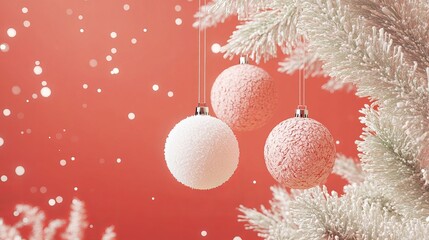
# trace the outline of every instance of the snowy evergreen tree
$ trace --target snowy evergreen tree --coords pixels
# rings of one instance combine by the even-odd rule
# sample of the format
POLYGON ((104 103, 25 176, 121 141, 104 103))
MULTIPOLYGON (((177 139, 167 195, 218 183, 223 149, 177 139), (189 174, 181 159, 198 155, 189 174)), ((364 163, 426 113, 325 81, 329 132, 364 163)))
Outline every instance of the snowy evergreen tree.
POLYGON ((247 228, 257 231, 260 237, 269 239, 429 239, 429 187, 428 183, 429 157, 429 2, 425 0, 265 0, 214 0, 200 9, 196 16, 195 27, 207 28, 223 22, 229 17, 236 15, 243 20, 222 49, 226 57, 245 54, 257 62, 278 58, 278 49, 289 56, 280 62, 280 72, 291 73, 305 68, 309 76, 323 75, 331 77, 323 88, 333 91, 346 87, 355 86, 357 96, 367 98, 372 102, 361 110, 364 115, 360 120, 366 126, 358 143, 360 164, 339 154, 333 171, 351 182, 344 189, 345 193, 341 196, 334 192, 329 193, 325 187, 318 187, 306 190, 292 190, 289 194, 285 189, 273 187, 274 198, 269 209, 263 208, 259 211, 241 206, 240 221, 247 221, 247 228))

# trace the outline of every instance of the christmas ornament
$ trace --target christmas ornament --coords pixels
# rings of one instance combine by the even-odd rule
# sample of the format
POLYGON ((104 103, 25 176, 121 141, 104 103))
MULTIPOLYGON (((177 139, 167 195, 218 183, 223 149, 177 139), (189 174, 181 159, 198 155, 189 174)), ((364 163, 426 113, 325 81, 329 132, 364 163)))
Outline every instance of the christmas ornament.
POLYGON ((272 116, 275 110, 277 103, 277 96, 274 81, 268 73, 259 67, 248 64, 244 57, 241 57, 241 64, 233 66, 223 71, 217 78, 211 90, 211 101, 213 109, 217 117, 227 123, 233 130, 240 131, 250 131, 262 127, 272 116))
POLYGON ((197 115, 186 118, 180 122, 173 128, 169 134, 165 144, 165 159, 169 170, 176 179, 183 184, 194 189, 198 189, 203 190, 215 188, 221 185, 231 177, 237 167, 239 159, 239 150, 238 143, 232 130, 225 123, 218 119, 207 115, 209 109, 199 107, 197 110, 197 115))
MULTIPOLYGON (((198 38, 198 51, 199 55, 198 62, 198 105, 195 112, 195 116, 189 117, 181 121, 172 129, 167 138, 164 151, 166 163, 168 168, 172 174, 178 181, 187 186, 194 189, 205 190, 215 188, 221 185, 231 177, 237 167, 239 159, 239 149, 237 140, 233 132, 227 124, 218 119, 208 115, 209 111, 206 105, 206 58, 207 54, 206 37, 206 30, 202 30, 200 26, 198 38), (204 37, 203 68, 201 77, 201 31, 204 37), (201 98, 201 92, 203 92, 203 101, 201 98), (200 83, 203 77, 203 85, 200 83)), ((199 7, 201 7, 201 0, 199 0, 199 7)))
POLYGON ((273 178, 280 183, 290 188, 300 189, 304 189, 316 186, 323 183, 331 172, 334 164, 335 156, 335 146, 333 138, 327 128, 317 121, 307 117, 307 110, 298 108, 296 117, 288 119, 280 123, 272 130, 267 139, 265 145, 264 153, 266 165, 273 178))

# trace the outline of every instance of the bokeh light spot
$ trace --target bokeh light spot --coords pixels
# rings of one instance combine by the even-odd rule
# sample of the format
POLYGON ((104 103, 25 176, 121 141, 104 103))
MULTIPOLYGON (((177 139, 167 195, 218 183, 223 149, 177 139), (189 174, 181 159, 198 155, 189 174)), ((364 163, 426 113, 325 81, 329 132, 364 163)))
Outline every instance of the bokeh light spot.
POLYGON ((110 73, 113 75, 119 74, 119 69, 116 67, 112 69, 110 73))
POLYGON ((12 38, 14 38, 15 37, 17 33, 15 29, 13 28, 8 28, 7 31, 7 35, 12 38))
POLYGON ((129 11, 130 9, 130 5, 129 4, 125 4, 124 3, 123 8, 125 11, 129 11))
POLYGON ((41 95, 46 98, 50 96, 51 94, 51 89, 48 87, 43 87, 40 91, 41 95))
POLYGON ((23 26, 27 28, 31 26, 31 25, 30 21, 26 20, 24 21, 23 22, 23 26))
POLYGON ((115 32, 111 32, 110 35, 111 38, 113 39, 117 38, 117 33, 115 32))
POLYGON ((156 84, 155 83, 152 87, 153 91, 158 91, 159 90, 159 86, 156 84))
POLYGON ((56 203, 54 199, 49 199, 48 203, 50 206, 54 206, 56 203))
POLYGON ((22 166, 17 166, 15 169, 15 171, 16 175, 21 176, 25 174, 25 168, 22 166))
POLYGON ((215 44, 212 44, 211 49, 213 53, 219 53, 221 49, 221 45, 217 43, 213 43, 215 44))
POLYGON ((11 110, 9 109, 4 109, 3 111, 3 115, 7 117, 11 115, 11 110))
POLYGON ((89 61, 89 65, 94 68, 95 67, 99 64, 98 63, 96 59, 92 59, 89 61))
POLYGON ((175 24, 179 26, 180 24, 181 26, 183 22, 181 18, 176 18, 175 20, 175 24))
POLYGON ((41 66, 37 65, 36 65, 33 70, 33 72, 37 75, 38 75, 42 74, 43 70, 41 66))
POLYGON ((207 231, 203 230, 202 232, 201 230, 201 236, 205 237, 206 235, 207 237, 207 231))
POLYGON ((60 161, 60 165, 62 166, 66 166, 67 162, 67 161, 63 159, 61 160, 60 161))
POLYGON ((2 175, 0 178, 0 181, 5 182, 9 179, 8 178, 6 175, 2 175))
POLYGON ((47 193, 48 189, 44 186, 41 186, 43 187, 40 187, 39 191, 41 191, 39 192, 43 194, 47 193))
POLYGON ((128 115, 129 120, 134 120, 136 116, 135 115, 134 113, 130 112, 128 115))
POLYGON ((9 50, 10 49, 8 44, 7 43, 3 43, 1 44, 0 45, 0 51, 3 52, 8 52, 9 50))
POLYGON ((16 85, 12 87, 12 94, 15 95, 19 95, 21 92, 21 88, 18 86, 16 85))
POLYGON ((62 203, 63 201, 63 197, 59 196, 58 195, 55 199, 57 203, 62 203))
POLYGON ((167 93, 168 97, 173 97, 174 95, 175 94, 171 91, 170 91, 167 93))

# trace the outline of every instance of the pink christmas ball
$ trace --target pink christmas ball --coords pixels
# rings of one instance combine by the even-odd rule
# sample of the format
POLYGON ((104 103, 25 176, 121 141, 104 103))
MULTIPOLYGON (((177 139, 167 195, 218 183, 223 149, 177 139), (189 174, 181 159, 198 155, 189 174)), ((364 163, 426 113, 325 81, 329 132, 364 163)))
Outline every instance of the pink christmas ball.
POLYGON ((233 130, 240 131, 250 131, 262 127, 272 116, 275 110, 277 103, 277 96, 274 81, 268 73, 259 67, 247 64, 240 64, 228 68, 221 73, 217 78, 211 90, 211 101, 213 109, 217 117, 229 125, 233 130))
POLYGON ((328 129, 318 122, 309 118, 299 118, 297 117, 288 119, 280 123, 272 130, 267 139, 265 145, 264 153, 266 165, 270 173, 276 181, 290 188, 299 189, 304 189, 313 187, 324 183, 331 172, 334 164, 336 151, 335 147, 334 140, 328 129))

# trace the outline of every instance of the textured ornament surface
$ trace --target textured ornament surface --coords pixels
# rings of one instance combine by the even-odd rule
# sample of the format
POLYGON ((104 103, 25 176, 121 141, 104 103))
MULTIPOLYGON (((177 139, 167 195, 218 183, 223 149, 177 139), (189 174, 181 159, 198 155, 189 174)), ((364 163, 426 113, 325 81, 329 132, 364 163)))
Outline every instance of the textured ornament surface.
POLYGON ((320 123, 310 118, 290 118, 277 125, 271 132, 266 140, 264 152, 266 165, 269 171, 276 181, 290 188, 300 189, 304 189, 316 186, 324 183, 331 172, 333 168, 336 152, 333 138, 327 128, 320 123))
POLYGON ((233 130, 240 131, 250 131, 262 127, 272 116, 275 110, 277 103, 277 95, 274 82, 268 73, 259 67, 247 64, 239 64, 228 68, 221 73, 217 78, 211 90, 211 101, 213 109, 217 117, 229 125, 233 130))
POLYGON ((232 176, 238 164, 239 158, 239 149, 238 142, 233 132, 228 125, 216 118, 209 116, 191 116, 178 123, 171 131, 166 141, 164 150, 165 158, 168 168, 174 177, 183 184, 194 189, 199 189, 203 190, 210 189, 220 186, 232 176))

